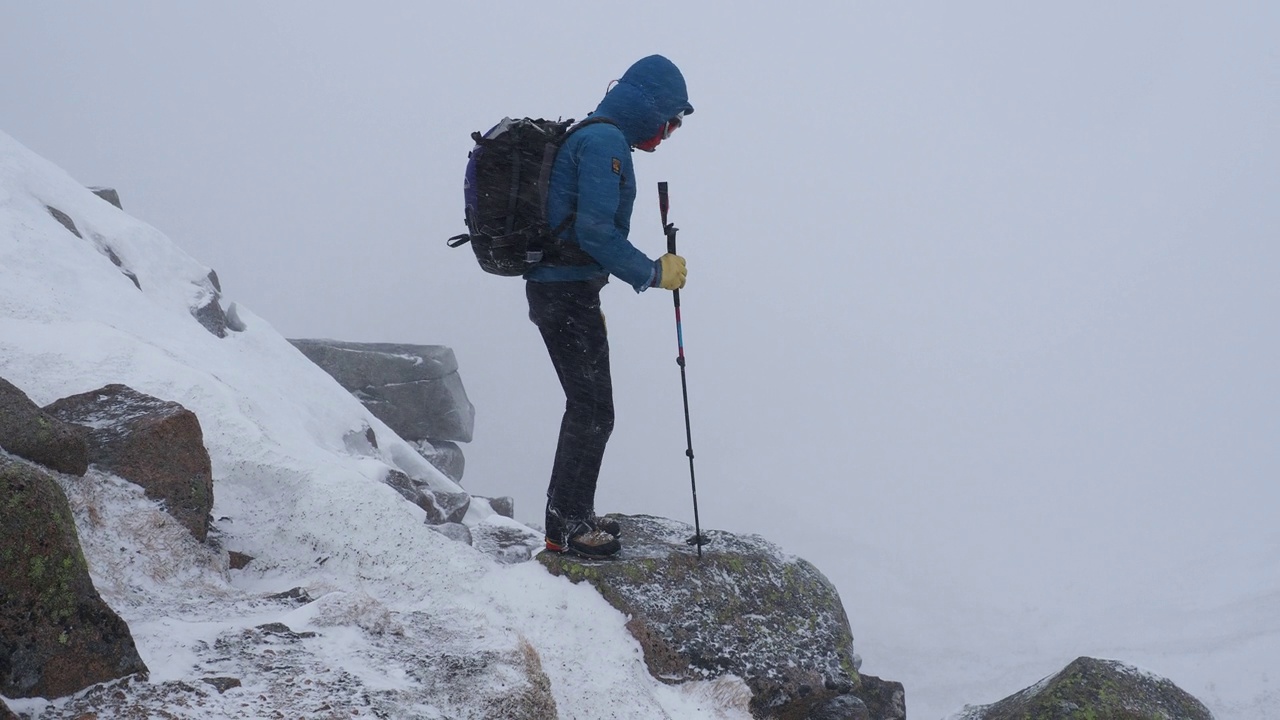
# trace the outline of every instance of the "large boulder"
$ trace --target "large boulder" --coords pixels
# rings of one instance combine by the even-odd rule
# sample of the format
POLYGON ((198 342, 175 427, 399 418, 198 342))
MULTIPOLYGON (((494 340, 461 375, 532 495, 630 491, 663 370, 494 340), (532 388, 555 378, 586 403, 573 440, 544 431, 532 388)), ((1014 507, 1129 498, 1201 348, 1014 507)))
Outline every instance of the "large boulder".
POLYGON ((967 706, 955 720, 1021 720, 1028 718, 1051 720, 1212 720, 1212 715, 1202 703, 1169 680, 1116 661, 1080 657, 1058 673, 996 703, 984 706, 967 706))
POLYGON ((68 501, 52 475, 35 466, 0 452, 0 689, 0 693, 13 698, 40 696, 50 698, 66 696, 98 683, 148 670, 137 652, 127 624, 105 604, 94 587, 80 545, 68 501))
POLYGON ((97 390, 61 399, 45 408, 49 413, 63 421, 86 426, 88 430, 89 460, 105 471, 117 475, 143 487, 149 498, 163 502, 166 510, 202 542, 207 538, 213 499, 211 460, 203 443, 202 430, 196 415, 177 403, 159 399, 116 383, 97 390))
POLYGON ((457 443, 452 441, 436 439, 429 440, 419 439, 410 443, 429 463, 456 483, 461 484, 465 468, 465 456, 457 443))
POLYGON ((474 426, 474 409, 464 390, 453 351, 445 346, 343 342, 330 340, 298 339, 289 341, 309 358, 336 379, 343 387, 357 396, 371 412, 405 440, 432 440, 471 442, 474 426))
POLYGON ((81 476, 88 470, 88 452, 83 428, 68 425, 41 409, 21 390, 0 377, 0 448, 59 472, 81 476))
MULTIPOLYGON (((864 680, 857 670, 851 628, 836 589, 811 563, 786 555, 764 538, 709 531, 701 559, 686 541, 695 533, 690 525, 651 516, 611 516, 621 524, 624 549, 618 559, 596 560, 544 552, 537 557, 554 574, 592 584, 610 604, 630 618, 627 627, 641 645, 651 675, 669 683, 712 679, 730 674, 743 678, 753 693, 750 707, 755 717, 794 720, 813 718, 836 720, 868 717, 878 720, 905 717, 903 706, 869 711, 861 698, 864 680)), ((901 701, 901 686, 895 683, 898 697, 901 701)))

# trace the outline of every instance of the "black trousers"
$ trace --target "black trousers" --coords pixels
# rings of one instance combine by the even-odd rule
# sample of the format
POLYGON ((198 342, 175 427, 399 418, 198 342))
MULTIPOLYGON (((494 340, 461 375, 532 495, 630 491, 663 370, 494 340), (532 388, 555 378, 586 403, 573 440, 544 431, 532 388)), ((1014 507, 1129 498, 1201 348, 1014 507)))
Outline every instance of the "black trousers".
POLYGON ((540 331, 566 397, 566 402, 549 486, 546 524, 548 537, 556 539, 573 530, 594 513, 594 498, 603 455, 614 424, 614 410, 607 335, 600 303, 601 281, 548 282, 526 282, 530 318, 540 331))

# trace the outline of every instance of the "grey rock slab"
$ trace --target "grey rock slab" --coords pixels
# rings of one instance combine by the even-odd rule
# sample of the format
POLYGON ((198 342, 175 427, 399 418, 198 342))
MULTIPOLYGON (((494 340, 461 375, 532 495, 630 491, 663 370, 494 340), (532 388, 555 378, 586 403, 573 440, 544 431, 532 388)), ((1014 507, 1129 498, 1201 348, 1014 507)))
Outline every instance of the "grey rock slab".
POLYGON ((330 340, 295 339, 290 342, 359 399, 371 412, 405 440, 439 440, 470 443, 474 428, 474 407, 466 396, 453 351, 445 346, 376 343, 354 343, 330 340))

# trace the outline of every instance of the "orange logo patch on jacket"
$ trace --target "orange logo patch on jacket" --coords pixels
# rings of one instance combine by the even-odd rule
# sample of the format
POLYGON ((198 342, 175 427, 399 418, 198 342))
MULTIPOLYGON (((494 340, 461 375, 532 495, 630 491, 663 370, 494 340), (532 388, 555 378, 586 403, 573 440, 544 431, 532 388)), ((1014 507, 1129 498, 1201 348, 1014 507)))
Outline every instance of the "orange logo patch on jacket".
POLYGON ((622 166, 620 158, 612 158, 612 171, 616 174, 620 175, 622 166))

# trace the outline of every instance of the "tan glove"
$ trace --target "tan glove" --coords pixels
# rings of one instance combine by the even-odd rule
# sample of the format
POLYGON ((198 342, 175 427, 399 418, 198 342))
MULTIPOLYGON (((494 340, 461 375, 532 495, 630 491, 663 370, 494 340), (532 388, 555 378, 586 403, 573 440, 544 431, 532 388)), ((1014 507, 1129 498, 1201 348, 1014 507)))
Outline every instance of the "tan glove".
POLYGON ((678 255, 668 253, 661 256, 654 264, 657 265, 656 286, 669 290, 678 290, 683 288, 686 282, 687 272, 685 259, 678 255))

